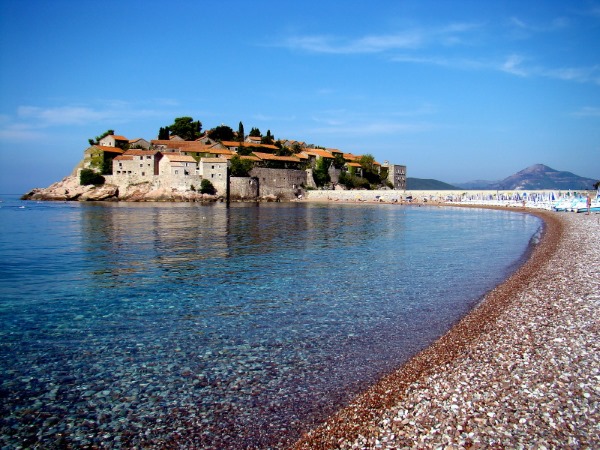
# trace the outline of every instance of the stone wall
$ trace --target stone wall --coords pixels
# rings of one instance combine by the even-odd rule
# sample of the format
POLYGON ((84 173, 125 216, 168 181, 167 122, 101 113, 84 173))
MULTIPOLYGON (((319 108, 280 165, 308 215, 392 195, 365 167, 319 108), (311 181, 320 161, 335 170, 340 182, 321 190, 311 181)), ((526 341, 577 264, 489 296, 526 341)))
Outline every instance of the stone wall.
POLYGON ((259 196, 259 190, 258 181, 256 178, 248 177, 230 177, 230 200, 237 201, 252 200, 256 200, 259 196))
POLYGON ((250 171, 250 175, 258 180, 258 191, 260 197, 273 196, 286 200, 293 199, 303 191, 302 187, 306 185, 307 179, 307 172, 303 170, 282 169, 254 168, 250 171))

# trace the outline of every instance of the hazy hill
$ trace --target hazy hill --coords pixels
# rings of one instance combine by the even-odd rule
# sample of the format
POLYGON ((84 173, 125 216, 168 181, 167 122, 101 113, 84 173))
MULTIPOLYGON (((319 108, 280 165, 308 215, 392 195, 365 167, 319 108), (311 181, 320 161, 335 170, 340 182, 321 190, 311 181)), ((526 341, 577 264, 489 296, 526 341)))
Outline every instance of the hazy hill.
POLYGON ((558 171, 542 164, 536 164, 520 171, 500 181, 490 181, 480 180, 464 183, 456 184, 463 189, 510 190, 560 189, 583 190, 592 190, 594 184, 597 180, 581 177, 570 172, 562 171, 558 171))
POLYGON ((424 179, 407 177, 406 182, 406 189, 409 190, 456 190, 458 187, 433 179, 424 179))

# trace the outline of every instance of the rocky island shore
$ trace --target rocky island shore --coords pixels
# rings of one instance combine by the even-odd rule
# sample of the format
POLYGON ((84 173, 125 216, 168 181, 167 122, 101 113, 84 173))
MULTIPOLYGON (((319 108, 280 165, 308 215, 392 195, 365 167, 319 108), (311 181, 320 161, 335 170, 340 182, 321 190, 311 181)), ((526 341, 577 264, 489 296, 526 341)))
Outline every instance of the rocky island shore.
POLYGON ((90 185, 81 185, 78 176, 69 176, 45 188, 35 188, 20 197, 24 200, 67 201, 121 201, 140 202, 144 201, 209 202, 220 201, 224 198, 219 195, 211 195, 189 190, 183 191, 171 188, 154 188, 151 183, 141 183, 128 186, 125 190, 115 185, 107 184, 98 186, 90 185))
POLYGON ((600 331, 600 215, 542 213, 546 226, 543 240, 526 264, 503 284, 492 291, 478 307, 431 347, 419 354, 396 372, 392 373, 318 428, 306 434, 293 448, 300 449, 442 448, 446 449, 477 448, 597 448, 600 444, 600 342, 598 338, 600 331))

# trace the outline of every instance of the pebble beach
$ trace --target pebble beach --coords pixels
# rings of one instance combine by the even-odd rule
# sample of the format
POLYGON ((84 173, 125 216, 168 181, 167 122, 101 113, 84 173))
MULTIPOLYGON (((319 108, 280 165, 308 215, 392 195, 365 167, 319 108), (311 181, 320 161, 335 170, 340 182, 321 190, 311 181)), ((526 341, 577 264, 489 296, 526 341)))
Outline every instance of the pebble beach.
POLYGON ((545 219, 545 230, 541 241, 525 264, 504 283, 488 294, 480 305, 433 345, 413 358, 401 368, 386 377, 320 426, 306 434, 294 445, 296 449, 369 449, 434 448, 449 449, 502 448, 600 448, 600 296, 600 214, 534 212, 545 219))

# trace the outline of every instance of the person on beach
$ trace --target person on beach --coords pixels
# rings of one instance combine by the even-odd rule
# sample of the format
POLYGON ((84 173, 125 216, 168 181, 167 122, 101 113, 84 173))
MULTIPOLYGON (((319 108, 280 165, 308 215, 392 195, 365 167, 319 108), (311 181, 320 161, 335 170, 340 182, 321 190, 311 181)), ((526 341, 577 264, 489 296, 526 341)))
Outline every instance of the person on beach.
POLYGON ((591 211, 591 196, 589 193, 587 196, 586 205, 587 209, 587 213, 585 214, 589 215, 591 211))

